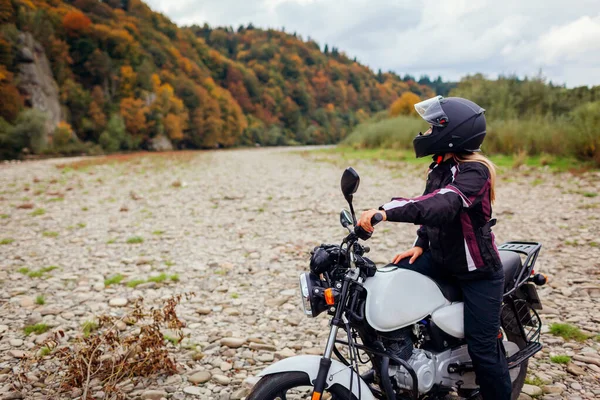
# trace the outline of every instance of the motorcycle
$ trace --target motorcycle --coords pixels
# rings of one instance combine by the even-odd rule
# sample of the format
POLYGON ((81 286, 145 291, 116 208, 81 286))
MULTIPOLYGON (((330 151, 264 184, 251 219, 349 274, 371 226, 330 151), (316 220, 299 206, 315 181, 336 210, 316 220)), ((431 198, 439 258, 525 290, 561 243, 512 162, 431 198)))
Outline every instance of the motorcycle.
MULTIPOLYGON (((349 232, 340 245, 322 245, 314 249, 311 258, 311 271, 300 274, 300 292, 304 315, 314 318, 323 313, 331 316, 329 336, 322 356, 302 355, 284 359, 268 367, 259 374, 260 378, 246 400, 303 399, 348 399, 355 400, 444 398, 448 395, 471 399, 481 398, 464 336, 463 311, 460 289, 447 281, 436 281, 419 273, 389 265, 378 269, 365 255, 370 249, 359 241, 369 239, 372 234, 357 226, 352 199, 361 181, 355 170, 347 168, 342 175, 341 188, 351 211, 341 210, 340 222, 349 232), (345 331, 345 341, 338 338, 339 330, 345 331), (336 346, 345 346, 346 357, 336 346)), ((499 336, 505 350, 512 383, 512 400, 517 399, 525 381, 529 358, 540 350, 541 321, 537 311, 542 308, 536 287, 546 284, 546 277, 533 271, 541 247, 540 243, 512 241, 498 246, 505 274, 505 291, 501 314, 501 329, 499 336)), ((373 216, 372 226, 381 221, 381 215, 373 216)))

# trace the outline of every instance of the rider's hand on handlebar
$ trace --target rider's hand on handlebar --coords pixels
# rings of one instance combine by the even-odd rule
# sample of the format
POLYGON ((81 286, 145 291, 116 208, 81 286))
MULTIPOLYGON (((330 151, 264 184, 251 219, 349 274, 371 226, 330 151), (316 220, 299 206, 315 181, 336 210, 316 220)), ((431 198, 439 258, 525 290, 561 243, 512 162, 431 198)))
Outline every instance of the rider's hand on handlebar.
POLYGON ((371 224, 371 220, 374 215, 378 213, 382 215, 384 222, 387 218, 385 211, 373 209, 363 212, 358 220, 357 225, 362 227, 365 230, 371 234, 374 230, 371 224))
POLYGON ((423 254, 423 249, 420 247, 416 246, 402 253, 396 255, 391 263, 398 264, 402 259, 410 257, 409 264, 413 264, 413 263, 417 258, 423 254))

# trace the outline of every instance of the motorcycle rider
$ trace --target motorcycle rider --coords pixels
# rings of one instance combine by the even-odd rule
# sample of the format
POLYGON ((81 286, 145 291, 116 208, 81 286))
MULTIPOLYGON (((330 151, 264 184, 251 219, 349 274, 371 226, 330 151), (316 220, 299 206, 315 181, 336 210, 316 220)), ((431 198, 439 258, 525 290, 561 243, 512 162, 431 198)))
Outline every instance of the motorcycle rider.
POLYGON ((478 152, 486 134, 485 109, 464 98, 438 96, 416 104, 415 108, 421 117, 431 125, 429 130, 416 136, 413 141, 416 157, 433 156, 433 162, 430 166, 424 195, 414 198, 394 198, 379 208, 363 212, 357 224, 372 233, 371 219, 375 213, 380 213, 385 221, 408 222, 420 225, 413 248, 395 256, 392 263, 401 268, 407 268, 437 279, 453 279, 460 286, 464 299, 464 323, 465 337, 483 400, 499 399, 506 400, 511 398, 512 386, 503 346, 499 336, 500 316, 504 287, 504 273, 491 229, 495 222, 491 217, 494 198, 495 170, 493 164, 478 152))

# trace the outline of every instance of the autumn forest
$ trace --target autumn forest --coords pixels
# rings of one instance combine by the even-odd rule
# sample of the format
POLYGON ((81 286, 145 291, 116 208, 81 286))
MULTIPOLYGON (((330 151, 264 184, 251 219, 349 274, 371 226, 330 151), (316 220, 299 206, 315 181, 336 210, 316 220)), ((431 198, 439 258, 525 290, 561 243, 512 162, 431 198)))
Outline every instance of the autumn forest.
POLYGON ((353 127, 377 112, 386 109, 404 93, 410 92, 421 98, 434 95, 433 84, 425 85, 392 73, 373 72, 334 47, 321 46, 312 40, 281 31, 255 29, 253 25, 213 29, 207 25, 180 28, 163 15, 155 12, 140 0, 0 0, 0 146, 3 157, 15 157, 23 152, 68 154, 123 151, 136 149, 191 148, 210 148, 240 145, 279 145, 335 143, 346 136, 353 127), (40 58, 49 64, 49 87, 56 86, 57 115, 49 115, 50 105, 36 106, 36 89, 27 90, 20 75, 26 66, 40 58), (29 41, 42 50, 31 58, 23 48, 29 41))

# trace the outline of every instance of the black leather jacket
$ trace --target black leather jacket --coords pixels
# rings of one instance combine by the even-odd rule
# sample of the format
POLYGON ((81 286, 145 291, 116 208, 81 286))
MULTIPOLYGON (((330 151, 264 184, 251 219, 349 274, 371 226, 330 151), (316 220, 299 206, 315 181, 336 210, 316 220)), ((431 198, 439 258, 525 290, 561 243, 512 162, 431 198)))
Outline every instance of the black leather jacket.
POLYGON ((492 211, 490 196, 491 183, 487 166, 478 162, 465 162, 459 164, 451 158, 439 164, 431 163, 424 195, 414 198, 396 198, 379 208, 386 211, 388 221, 407 222, 421 225, 417 232, 418 236, 415 245, 431 251, 433 261, 454 275, 463 275, 475 270, 492 271, 502 267, 491 228, 496 222, 491 219, 492 211))

